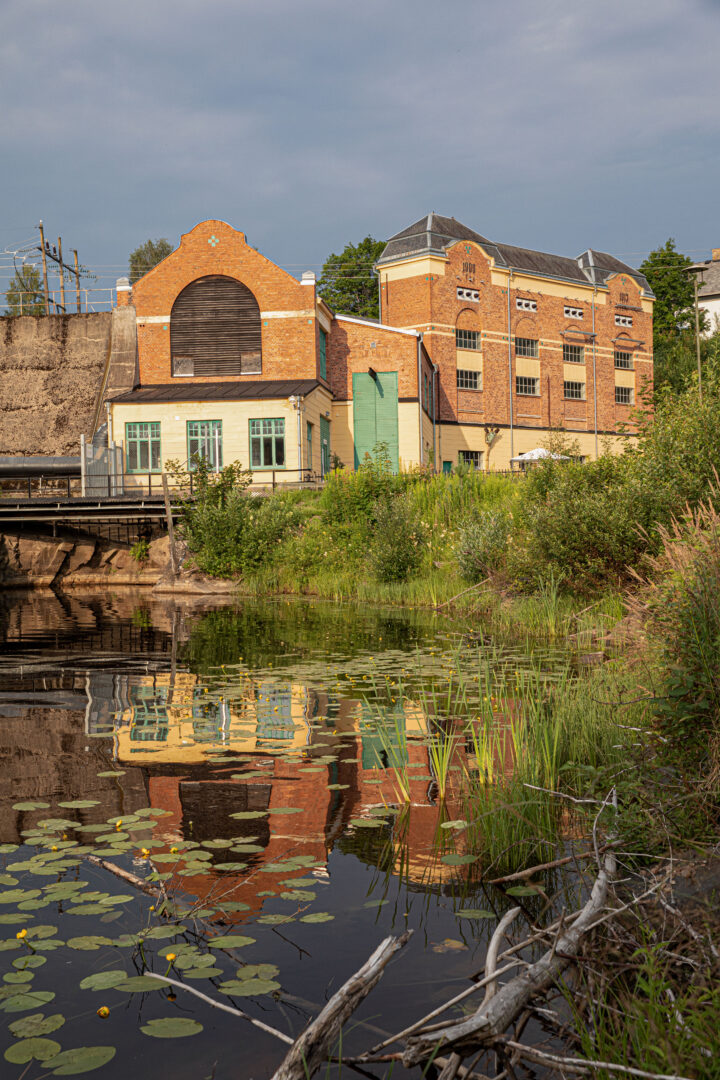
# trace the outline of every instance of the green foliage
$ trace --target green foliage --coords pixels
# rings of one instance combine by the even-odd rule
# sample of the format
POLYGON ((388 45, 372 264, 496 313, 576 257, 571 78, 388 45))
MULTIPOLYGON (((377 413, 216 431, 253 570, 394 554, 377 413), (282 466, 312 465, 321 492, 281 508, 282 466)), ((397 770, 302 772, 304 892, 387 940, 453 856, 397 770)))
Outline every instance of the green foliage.
POLYGON ((510 524, 508 514, 502 510, 485 510, 469 520, 461 527, 455 549, 455 553, 460 571, 464 578, 473 583, 479 582, 503 564, 509 538, 510 524))
POLYGON ((669 238, 664 245, 652 251, 639 268, 647 279, 656 297, 653 315, 654 340, 656 343, 667 338, 672 338, 679 334, 686 325, 690 324, 694 325, 694 289, 692 280, 686 269, 693 261, 676 250, 674 238, 669 238))
POLYGON ((402 488, 402 481, 392 473, 387 455, 383 451, 383 447, 380 443, 355 472, 335 471, 328 476, 320 499, 320 508, 329 523, 340 523, 346 525, 361 523, 369 526, 374 524, 380 502, 402 488))
POLYGON ((131 253, 129 257, 129 268, 131 285, 138 281, 141 277, 168 256, 174 249, 172 244, 165 238, 152 240, 148 239, 131 253))
POLYGON ((375 576, 382 582, 405 581, 420 565, 424 537, 417 513, 407 496, 397 495, 391 498, 379 500, 375 510, 375 526, 370 556, 370 560, 375 576))
POLYGON ((348 243, 341 253, 329 255, 324 264, 318 283, 318 291, 329 306, 337 312, 371 318, 379 318, 378 283, 372 268, 385 247, 385 243, 368 236, 357 244, 348 243))
POLYGON ((6 292, 6 315, 11 316, 27 315, 36 316, 45 316, 45 307, 40 270, 36 266, 28 265, 15 269, 15 275, 6 292))
POLYGON ((145 538, 141 538, 130 548, 130 554, 133 559, 140 564, 146 563, 149 557, 149 541, 145 538))

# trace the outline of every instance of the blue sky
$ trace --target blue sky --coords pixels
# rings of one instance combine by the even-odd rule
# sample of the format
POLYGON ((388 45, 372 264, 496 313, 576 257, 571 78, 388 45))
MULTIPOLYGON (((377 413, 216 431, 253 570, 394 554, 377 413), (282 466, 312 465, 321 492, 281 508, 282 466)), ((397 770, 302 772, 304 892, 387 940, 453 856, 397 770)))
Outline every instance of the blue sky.
POLYGON ((251 243, 293 273, 319 268, 327 254, 369 234, 384 239, 431 210, 453 216, 495 240, 573 255, 592 245, 636 262, 671 235, 695 258, 719 245, 720 3, 716 0, 454 0, 365 0, 363 4, 329 0, 93 0, 3 0, 0 10, 0 126, 3 172, 0 250, 32 235, 39 218, 107 282, 123 273, 129 251, 149 237, 167 236, 173 242, 203 218, 219 217, 246 231, 251 243))

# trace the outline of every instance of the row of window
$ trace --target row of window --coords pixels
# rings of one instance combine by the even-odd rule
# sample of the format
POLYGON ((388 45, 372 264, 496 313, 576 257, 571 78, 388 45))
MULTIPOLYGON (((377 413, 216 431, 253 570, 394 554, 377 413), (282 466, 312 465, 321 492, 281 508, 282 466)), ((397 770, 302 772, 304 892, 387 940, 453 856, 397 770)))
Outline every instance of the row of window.
MULTIPOLYGON (((472 350, 480 350, 480 333, 476 331, 457 328, 455 332, 457 349, 472 350)), ((539 358, 539 339, 516 337, 515 342, 515 355, 532 358, 539 358)), ((585 346, 574 344, 563 344, 563 361, 570 363, 583 363, 585 359, 585 346)), ((632 369, 633 365, 632 352, 614 350, 615 368, 632 369)))
POLYGON ((471 288, 461 287, 457 287, 456 291, 457 299, 466 300, 473 302, 477 302, 479 299, 479 291, 471 288))
MULTIPOLYGON (((540 381, 539 377, 516 376, 516 394, 523 396, 540 396, 540 381)), ((563 384, 564 392, 564 398, 568 400, 586 400, 586 383, 565 380, 563 384)), ((615 400, 616 404, 630 405, 634 404, 634 392, 633 387, 615 386, 615 400)))
MULTIPOLYGON (((250 464, 253 469, 284 468, 286 460, 285 451, 285 420, 281 418, 249 419, 249 433, 250 464)), ((126 446, 126 468, 129 473, 144 472, 160 472, 162 467, 160 422, 135 422, 125 424, 126 446)), ((223 468, 222 429, 222 420, 205 420, 200 421, 188 421, 186 425, 187 455, 192 468, 197 459, 204 459, 213 471, 223 468)), ((312 446, 312 425, 308 424, 308 444, 312 446)))

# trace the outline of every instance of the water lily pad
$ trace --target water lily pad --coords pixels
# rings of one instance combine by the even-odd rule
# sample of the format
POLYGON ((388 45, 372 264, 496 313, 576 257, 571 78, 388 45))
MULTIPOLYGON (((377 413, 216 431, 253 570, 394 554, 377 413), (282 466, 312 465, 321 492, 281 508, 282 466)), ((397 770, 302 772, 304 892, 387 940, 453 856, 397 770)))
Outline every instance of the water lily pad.
POLYGON ((50 804, 39 801, 23 801, 13 804, 12 809, 19 811, 32 811, 40 809, 45 809, 49 808, 50 804))
POLYGON ((17 1038, 31 1038, 46 1035, 58 1029, 64 1025, 65 1019, 62 1014, 54 1014, 46 1017, 43 1013, 36 1013, 12 1022, 8 1025, 11 1034, 17 1038))
POLYGON ((43 965, 47 962, 47 958, 36 954, 32 954, 16 958, 12 961, 13 967, 19 970, 28 970, 37 968, 43 965))
POLYGON ((465 828, 468 824, 467 820, 463 819, 456 819, 441 823, 441 828, 446 829, 461 829, 465 828))
POLYGON ((17 885, 19 880, 8 873, 2 873, 0 876, 0 885, 17 885))
POLYGON ((113 969, 115 970, 102 971, 94 973, 84 978, 79 984, 81 989, 102 990, 116 986, 118 983, 123 982, 129 977, 124 969, 113 969))
POLYGON ((539 893, 539 889, 531 886, 516 886, 506 890, 507 895, 512 896, 537 896, 539 893))
POLYGON ((279 968, 273 964, 263 963, 258 964, 249 964, 242 967, 237 970, 237 978, 241 980, 246 979, 257 978, 270 979, 279 974, 279 968))
POLYGON ((38 1008, 43 1006, 55 998, 55 993, 50 991, 30 991, 9 997, 3 1004, 2 1007, 6 1012, 20 1012, 38 1008))
POLYGON ((119 777, 125 775, 125 770, 110 770, 108 771, 102 771, 95 774, 100 778, 104 778, 119 777))
POLYGON ((126 978, 124 981, 116 983, 115 988, 123 992, 147 992, 162 989, 168 985, 168 984, 158 979, 143 975, 126 978))
POLYGON ((237 934, 229 934, 224 936, 220 936, 209 940, 207 945, 211 948, 238 948, 255 943, 255 939, 253 938, 237 934))
POLYGON ((40 889, 34 889, 28 890, 26 889, 13 889, 0 892, 0 904, 15 904, 25 900, 36 898, 40 896, 40 889))
POLYGON ((363 907, 368 908, 374 908, 382 906, 390 902, 386 899, 382 898, 383 899, 373 899, 366 901, 363 905, 363 907))
POLYGON ((185 925, 180 924, 170 926, 166 925, 156 926, 142 935, 147 939, 165 939, 174 937, 185 932, 187 928, 185 925))
POLYGON ((333 920, 335 916, 326 912, 316 912, 301 917, 299 921, 306 923, 324 923, 333 920))
POLYGON ((195 1035, 203 1030, 203 1024, 189 1018, 175 1017, 168 1017, 160 1019, 150 1020, 139 1029, 146 1035, 158 1038, 175 1038, 195 1035))
POLYGON ((0 854, 11 854, 18 850, 18 845, 10 843, 0 844, 0 854))
MULTIPOLYGON (((220 905, 223 911, 236 912, 249 910, 249 905, 243 902, 233 901, 222 901, 220 905)), ((194 913, 199 916, 199 911, 194 913)))
POLYGON ((266 817, 267 811, 241 811, 230 814, 229 816, 234 819, 249 819, 266 817))
POLYGON ((10 984, 22 984, 30 982, 34 977, 33 971, 19 970, 13 972, 9 972, 3 975, 3 981, 10 984))
POLYGON ((89 800, 78 799, 60 802, 57 805, 63 808, 74 809, 87 809, 97 805, 99 805, 99 800, 89 800))
POLYGON ((496 918, 494 911, 479 909, 461 909, 455 913, 458 918, 475 919, 491 919, 496 918))
POLYGON ((223 974, 223 969, 214 967, 206 967, 194 968, 183 971, 183 978, 187 980, 197 980, 207 978, 213 978, 223 974))
POLYGON ((232 996, 258 996, 270 993, 281 988, 279 983, 273 980, 257 978, 249 978, 229 981, 220 984, 219 989, 232 996))
POLYGON ((91 951, 96 950, 104 946, 108 946, 112 944, 112 939, 98 935, 86 935, 69 938, 66 944, 69 948, 81 951, 91 951))
POLYGON ((45 1061, 56 1056, 61 1048, 60 1044, 53 1040, 45 1038, 35 1037, 25 1039, 10 1046, 5 1052, 4 1057, 14 1064, 24 1064, 32 1060, 45 1061))
POLYGON ((51 937, 57 933, 57 927, 52 925, 36 925, 28 929, 27 936, 29 938, 45 939, 51 937))
POLYGON ((63 1076, 72 1075, 88 1072, 101 1067, 108 1063, 115 1056, 116 1048, 109 1046, 97 1046, 93 1047, 81 1047, 63 1051, 46 1064, 53 1067, 53 1075, 63 1076))
POLYGON ((316 899, 316 893, 308 890, 295 889, 286 891, 280 893, 281 898, 291 900, 296 900, 300 901, 307 900, 312 900, 316 899))
POLYGON ((298 813, 303 812, 303 807, 278 807, 276 808, 270 808, 268 811, 269 814, 276 814, 284 815, 298 813))
POLYGON ((464 855, 456 853, 451 853, 442 857, 441 861, 446 864, 451 866, 468 865, 477 861, 478 856, 468 854, 464 855))
POLYGON ((294 920, 294 916, 290 915, 276 914, 264 914, 257 919, 258 924, 271 925, 278 925, 295 921, 294 920))
POLYGON ((383 822, 376 819, 354 818, 349 821, 350 825, 361 828, 377 828, 382 826, 383 822))

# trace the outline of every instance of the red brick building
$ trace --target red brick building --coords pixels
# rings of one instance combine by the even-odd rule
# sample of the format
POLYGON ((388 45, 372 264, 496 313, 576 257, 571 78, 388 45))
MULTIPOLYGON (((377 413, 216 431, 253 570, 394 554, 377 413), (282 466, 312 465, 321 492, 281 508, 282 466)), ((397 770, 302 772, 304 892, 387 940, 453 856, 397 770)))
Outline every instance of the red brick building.
POLYGON ((432 214, 390 239, 377 265, 381 302, 381 322, 334 313, 317 293, 314 273, 304 273, 300 282, 250 246, 244 234, 217 220, 202 222, 181 238, 180 247, 133 286, 118 283, 118 306, 133 306, 137 331, 138 378, 136 388, 111 400, 112 438, 123 445, 127 473, 159 472, 167 460, 189 461, 201 453, 217 468, 234 460, 255 473, 259 482, 324 474, 334 461, 355 468, 378 443, 386 444, 394 469, 421 463, 447 469, 462 459, 484 468, 507 468, 511 458, 538 445, 550 429, 563 428, 579 438, 582 455, 595 456, 600 435, 615 436, 618 423, 626 423, 645 380, 652 378, 652 294, 643 276, 609 256, 589 250, 574 260, 492 243, 453 219, 432 214))

